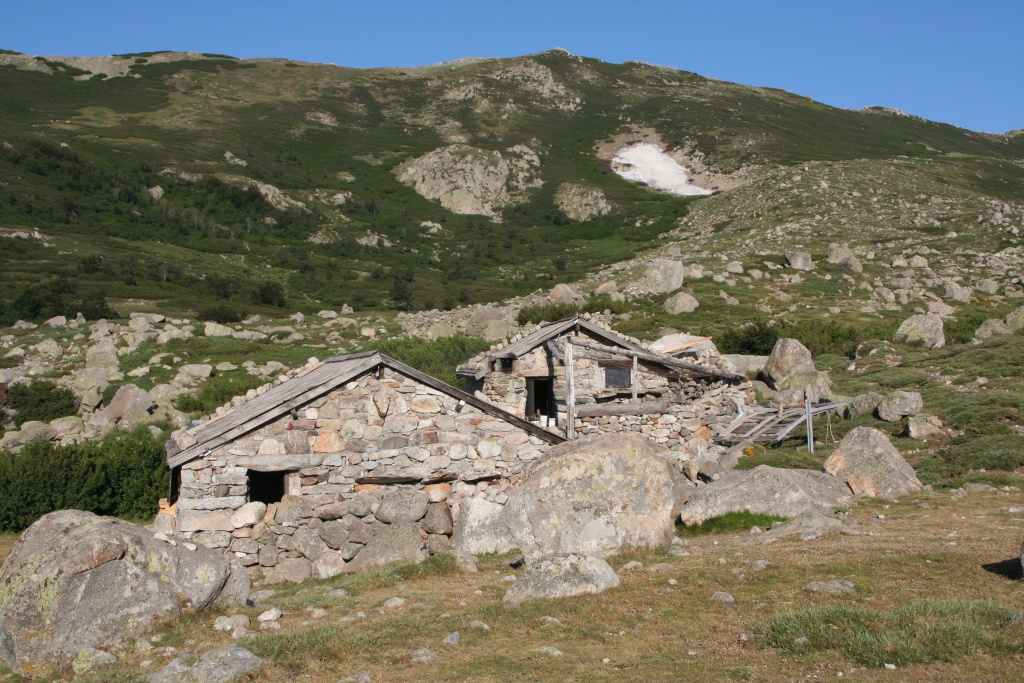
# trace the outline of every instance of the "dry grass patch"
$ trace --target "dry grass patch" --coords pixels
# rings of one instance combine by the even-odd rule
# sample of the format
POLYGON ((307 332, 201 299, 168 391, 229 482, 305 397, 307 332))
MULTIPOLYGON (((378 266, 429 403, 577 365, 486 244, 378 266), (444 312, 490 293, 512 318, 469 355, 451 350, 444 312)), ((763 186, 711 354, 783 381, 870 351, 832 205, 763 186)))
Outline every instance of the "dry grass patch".
POLYGON ((7 557, 20 535, 18 534, 4 533, 0 533, 0 563, 2 563, 7 557))

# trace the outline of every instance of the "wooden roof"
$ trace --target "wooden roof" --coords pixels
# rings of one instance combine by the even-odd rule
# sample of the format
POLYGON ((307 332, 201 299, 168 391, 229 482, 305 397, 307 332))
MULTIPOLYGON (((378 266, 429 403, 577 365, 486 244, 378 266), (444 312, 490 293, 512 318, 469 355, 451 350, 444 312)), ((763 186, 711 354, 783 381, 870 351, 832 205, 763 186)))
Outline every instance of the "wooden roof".
POLYGON ((180 450, 175 439, 168 440, 166 447, 168 466, 173 468, 205 455, 218 448, 265 425, 371 371, 383 366, 477 408, 488 415, 508 422, 551 443, 561 443, 565 438, 522 419, 500 408, 417 370, 381 352, 374 351, 331 358, 300 375, 282 383, 203 425, 193 433, 196 443, 188 448, 180 450))
POLYGON ((573 330, 585 331, 589 336, 602 340, 607 343, 635 351, 644 351, 641 346, 611 330, 600 326, 577 315, 544 325, 507 346, 480 355, 457 369, 456 375, 474 377, 478 379, 487 373, 487 364, 494 359, 513 359, 518 358, 550 340, 556 339, 566 332, 573 330))

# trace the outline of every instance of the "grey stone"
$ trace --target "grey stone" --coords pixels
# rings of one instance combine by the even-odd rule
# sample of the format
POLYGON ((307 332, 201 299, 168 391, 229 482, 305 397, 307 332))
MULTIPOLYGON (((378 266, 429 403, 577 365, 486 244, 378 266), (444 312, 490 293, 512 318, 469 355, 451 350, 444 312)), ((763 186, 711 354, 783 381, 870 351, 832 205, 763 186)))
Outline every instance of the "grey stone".
POLYGON ((810 351, 796 339, 783 338, 777 341, 762 371, 763 375, 771 387, 776 390, 789 388, 792 381, 799 376, 817 372, 810 351))
POLYGON ((349 527, 343 522, 339 520, 327 521, 317 530, 322 540, 331 548, 337 550, 341 549, 349 540, 349 527))
POLYGON ((802 271, 811 271, 815 269, 815 264, 811 255, 806 252, 787 252, 785 254, 787 265, 791 268, 802 271))
POLYGON ((734 471, 711 483, 697 489, 682 510, 681 521, 688 525, 694 525, 730 512, 747 511, 790 518, 812 510, 830 513, 846 504, 851 499, 847 487, 828 474, 806 470, 784 469, 762 465, 748 471, 734 471))
POLYGON ((554 286, 549 295, 550 302, 557 304, 573 304, 582 301, 583 297, 573 288, 569 285, 564 283, 559 283, 554 286))
POLYGON ((888 422, 898 422, 905 416, 919 414, 923 408, 923 400, 919 392, 897 391, 881 399, 878 405, 877 412, 879 418, 888 422))
POLYGON ((847 419, 854 419, 862 415, 868 415, 873 414, 884 397, 876 392, 869 392, 856 396, 848 402, 844 412, 847 419))
POLYGON ((183 666, 177 659, 161 672, 146 679, 152 683, 224 683, 242 677, 262 666, 263 660, 244 648, 236 644, 229 644, 217 648, 205 654, 191 667, 183 666))
POLYGON ((682 286, 684 278, 684 271, 683 264, 679 261, 664 259, 655 259, 650 265, 646 271, 643 281, 644 286, 653 294, 667 294, 682 286))
POLYGON ((424 541, 414 523, 400 522, 384 526, 368 544, 343 568, 347 574, 377 568, 392 562, 408 562, 417 563, 426 558, 427 552, 424 546, 424 541))
POLYGON ((914 439, 925 440, 942 434, 941 422, 936 417, 928 415, 916 415, 908 417, 904 435, 914 439))
POLYGON ((12 670, 41 676, 67 664, 85 648, 102 648, 143 633, 159 623, 178 615, 185 605, 201 610, 214 605, 232 574, 232 566, 221 552, 200 547, 192 551, 154 539, 152 533, 127 522, 77 511, 60 511, 43 516, 27 530, 0 569, 0 585, 6 586, 0 605, 0 655, 12 670))
POLYGON ((687 292, 679 292, 668 298, 664 303, 664 308, 667 313, 674 315, 693 312, 699 305, 697 299, 687 292))
POLYGON ((726 592, 721 591, 717 591, 712 594, 711 599, 715 601, 726 603, 731 603, 735 602, 734 597, 730 594, 726 592))
POLYGON ((72 662, 72 669, 76 675, 80 676, 90 672, 96 668, 115 663, 118 660, 116 656, 107 652, 93 648, 86 648, 79 652, 72 662))
POLYGON ((427 495, 421 491, 413 489, 401 489, 385 494, 374 514, 378 520, 389 524, 418 521, 426 515, 429 502, 427 495))
POLYGON ((312 509, 304 496, 296 495, 284 495, 278 505, 274 518, 274 522, 278 525, 297 525, 302 521, 313 517, 312 509))
POLYGON ((444 644, 454 647, 459 645, 461 641, 461 635, 459 631, 454 631, 444 638, 444 644))
POLYGON ((254 501, 243 505, 232 513, 231 518, 232 525, 235 529, 249 526, 253 526, 261 522, 266 514, 267 508, 266 504, 258 501, 254 501))
POLYGON ((741 545, 765 545, 776 542, 780 539, 796 535, 800 536, 802 540, 809 540, 817 538, 827 533, 839 533, 847 535, 854 535, 858 533, 838 519, 815 510, 810 510, 794 517, 785 522, 773 524, 770 529, 760 534, 747 534, 733 541, 741 545))
POLYGON ((324 580, 340 574, 344 572, 346 565, 344 557, 340 552, 324 551, 317 558, 313 563, 313 577, 318 580, 324 580))
POLYGON ((279 560, 277 563, 266 575, 265 583, 269 585, 286 582, 300 583, 310 578, 312 574, 312 566, 308 559, 301 558, 286 557, 279 560))
POLYGON ((805 590, 812 592, 822 592, 835 595, 855 592, 855 586, 851 581, 845 580, 829 580, 822 582, 811 582, 805 586, 805 590))
POLYGON ((508 526, 505 515, 505 507, 482 498, 468 498, 461 502, 458 516, 455 522, 452 540, 454 548, 458 552, 473 555, 487 553, 503 553, 513 549, 516 545, 508 526))
POLYGON ((921 490, 922 486, 914 471, 882 432, 869 427, 858 427, 847 434, 824 464, 824 471, 847 483, 854 493, 872 497, 879 496, 890 499, 921 490))
POLYGON ((530 468, 517 488, 513 490, 506 505, 507 523, 512 535, 528 562, 550 555, 578 555, 609 556, 629 547, 668 548, 674 535, 673 510, 675 504, 673 480, 669 467, 649 440, 637 434, 616 434, 582 438, 556 446, 530 468))
POLYGON ((527 601, 541 599, 571 597, 587 594, 599 593, 619 585, 620 581, 613 569, 601 558, 570 554, 547 557, 530 564, 519 579, 506 593, 503 599, 503 605, 507 608, 514 608, 527 601))
POLYGON ((433 503, 429 505, 426 515, 420 523, 420 527, 429 534, 450 535, 453 531, 453 522, 451 512, 449 506, 445 503, 433 503))
POLYGON ((826 255, 826 260, 830 263, 838 265, 842 268, 858 273, 863 272, 863 266, 846 244, 836 244, 834 243, 829 245, 826 255))
POLYGON ((437 661, 439 657, 436 652, 427 648, 420 647, 415 649, 411 654, 410 657, 411 662, 416 663, 431 663, 437 661))
POLYGON ((912 344, 920 344, 928 348, 936 349, 945 346, 943 322, 941 317, 935 314, 922 314, 911 316, 902 322, 893 338, 893 342, 912 344))

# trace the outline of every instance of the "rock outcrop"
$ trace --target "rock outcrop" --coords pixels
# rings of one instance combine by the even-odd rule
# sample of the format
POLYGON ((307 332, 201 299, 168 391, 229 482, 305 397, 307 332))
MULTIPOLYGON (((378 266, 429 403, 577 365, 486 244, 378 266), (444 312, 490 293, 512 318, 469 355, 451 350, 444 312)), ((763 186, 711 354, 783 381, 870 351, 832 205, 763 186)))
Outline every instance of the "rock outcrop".
POLYGON ((679 261, 667 259, 655 259, 648 267, 642 281, 643 286, 652 294, 666 294, 674 291, 683 285, 684 277, 684 265, 679 261))
POLYGON ((824 464, 823 470, 845 482, 855 494, 873 497, 877 496, 891 499, 913 492, 921 490, 922 486, 913 469, 904 459, 883 433, 873 428, 859 427, 847 434, 824 464))
POLYGON ((731 472, 717 481, 697 489, 682 510, 681 519, 686 525, 695 525, 727 513, 743 511, 792 518, 813 510, 830 514, 850 500, 849 491, 844 484, 828 474, 806 470, 784 469, 762 465, 748 471, 731 472))
POLYGON ((563 183, 555 193, 555 205, 570 218, 576 221, 584 222, 609 213, 613 207, 606 198, 604 192, 598 189, 589 188, 573 183, 563 183))
POLYGON ((550 556, 571 554, 604 557, 628 547, 668 548, 673 537, 673 481, 667 463, 656 455, 655 446, 641 435, 603 435, 560 444, 530 468, 521 484, 512 492, 506 505, 508 527, 528 563, 550 556))
POLYGON ((922 314, 912 316, 903 321, 894 336, 893 341, 911 344, 920 344, 928 348, 936 349, 945 346, 944 330, 942 318, 935 314, 922 314))
POLYGON ((113 646, 125 638, 133 637, 180 613, 185 606, 195 609, 244 603, 249 590, 249 580, 243 569, 217 550, 198 547, 192 550, 156 539, 153 534, 128 522, 79 511, 59 511, 44 516, 25 531, 0 570, 0 655, 11 669, 24 675, 45 675, 71 662, 83 649, 113 646))
POLYGON ((540 163, 537 154, 524 145, 515 145, 503 154, 497 151, 480 149, 463 144, 454 144, 430 152, 425 155, 401 164, 395 171, 400 182, 410 186, 427 199, 438 201, 441 205, 455 213, 498 217, 502 208, 518 201, 527 188, 540 186, 541 182, 535 172, 540 163))
POLYGON ((904 417, 920 413, 923 408, 923 399, 919 392, 896 391, 880 400, 877 406, 877 413, 879 418, 888 422, 898 422, 904 417))
POLYGON ((527 567, 522 576, 506 593, 503 599, 503 607, 514 608, 529 600, 571 597, 588 594, 599 593, 619 585, 620 579, 608 563, 600 558, 570 554, 547 557, 527 567))

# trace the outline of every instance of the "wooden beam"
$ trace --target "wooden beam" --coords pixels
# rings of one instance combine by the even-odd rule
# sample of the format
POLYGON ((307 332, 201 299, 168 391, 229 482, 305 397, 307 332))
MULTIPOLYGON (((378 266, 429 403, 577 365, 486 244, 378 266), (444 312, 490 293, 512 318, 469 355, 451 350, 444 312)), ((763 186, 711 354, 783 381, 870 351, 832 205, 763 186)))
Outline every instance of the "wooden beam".
POLYGON ((661 351, 661 353, 669 354, 694 345, 701 343, 705 341, 709 341, 714 337, 708 336, 689 341, 683 344, 661 351))
POLYGON ((553 339, 546 342, 546 348, 551 352, 552 356, 565 365, 565 359, 562 353, 558 348, 553 339))
POLYGON ((681 368, 706 375, 738 380, 745 380, 745 375, 720 370, 662 355, 601 345, 576 338, 569 337, 567 340, 568 344, 606 353, 637 358, 671 367, 681 368))
POLYGON ((631 398, 635 403, 637 399, 638 369, 638 359, 636 355, 634 355, 632 360, 631 381, 631 398))
MULTIPOLYGON (((567 411, 566 437, 569 441, 575 438, 575 410, 574 363, 573 345, 567 344, 565 350, 565 360, 567 391, 566 399, 567 411)), ((569 342, 573 339, 568 338, 569 342)))
POLYGON ((629 415, 663 414, 668 411, 670 405, 666 402, 642 402, 640 403, 617 403, 583 404, 576 407, 576 416, 583 417, 629 415))

